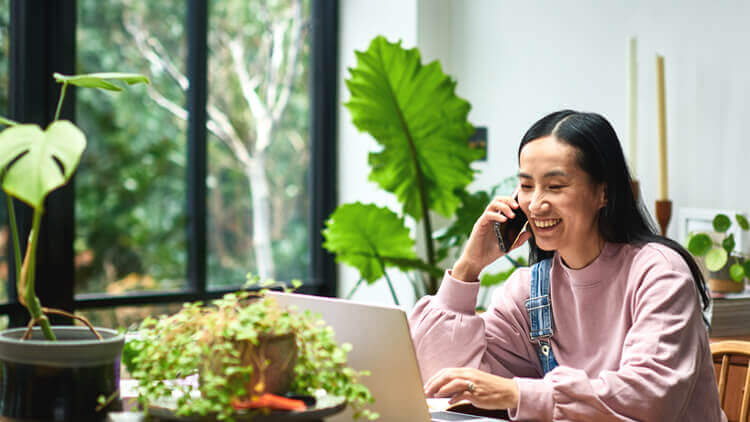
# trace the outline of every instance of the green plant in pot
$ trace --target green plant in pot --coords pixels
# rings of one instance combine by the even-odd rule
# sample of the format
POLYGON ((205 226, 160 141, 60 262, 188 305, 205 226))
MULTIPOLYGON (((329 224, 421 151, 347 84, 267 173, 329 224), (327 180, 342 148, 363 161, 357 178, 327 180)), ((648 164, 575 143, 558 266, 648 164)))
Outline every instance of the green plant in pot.
POLYGON ((354 408, 354 415, 373 419, 378 416, 364 407, 373 400, 370 393, 358 380, 364 373, 354 370, 346 365, 346 356, 351 345, 337 345, 332 329, 313 313, 283 306, 262 289, 256 293, 245 291, 228 294, 206 306, 200 302, 185 304, 178 313, 144 320, 137 332, 137 337, 127 342, 124 353, 124 360, 130 374, 138 380, 139 404, 145 410, 157 416, 199 416, 230 420, 239 418, 246 420, 265 415, 268 420, 284 417, 282 409, 269 416, 268 401, 284 393, 318 398, 312 409, 319 412, 339 410, 348 403, 354 408))
MULTIPOLYGON (((750 262, 741 251, 736 250, 736 241, 733 233, 726 234, 732 225, 732 220, 726 214, 718 213, 712 221, 713 233, 700 232, 691 234, 688 239, 687 249, 695 256, 703 257, 706 268, 709 272, 709 285, 712 292, 724 293, 739 292, 743 291, 746 277, 750 276, 750 262)), ((750 225, 747 219, 742 215, 736 213, 735 220, 741 230, 746 231, 750 230, 750 225)))
POLYGON ((370 180, 396 196, 402 208, 400 215, 385 207, 357 202, 341 205, 331 214, 324 230, 324 248, 336 254, 336 260, 356 268, 361 278, 350 294, 364 283, 372 284, 384 277, 395 302, 400 303, 387 271, 388 267, 399 269, 408 276, 416 298, 436 292, 443 273, 440 263, 457 251, 467 238, 474 223, 496 193, 510 194, 518 180, 513 176, 488 192, 469 192, 466 188, 473 180, 475 171, 469 165, 484 155, 483 151, 470 148, 468 140, 475 130, 467 119, 471 104, 455 94, 456 82, 443 73, 437 61, 422 66, 419 50, 406 49, 379 36, 372 40, 367 51, 356 51, 357 67, 349 69, 350 77, 346 82, 351 98, 345 105, 351 113, 353 124, 361 131, 368 132, 378 143, 382 150, 369 153, 370 180), (422 225, 424 251, 421 256, 406 224, 406 218, 422 225), (435 214, 452 220, 450 226, 437 230, 432 227, 435 214))
MULTIPOLYGON (((61 310, 46 308, 40 303, 35 290, 36 251, 45 198, 51 192, 67 183, 74 173, 86 145, 86 138, 82 131, 68 120, 58 120, 68 85, 103 89, 111 91, 122 91, 124 84, 148 83, 148 79, 142 75, 117 73, 102 73, 67 76, 55 73, 53 78, 62 84, 54 121, 44 129, 34 124, 23 124, 1 117, 0 124, 8 126, 0 134, 0 180, 6 195, 15 260, 18 301, 29 311, 30 321, 27 328, 9 329, 0 333, 0 367, 3 387, 0 391, 0 417, 40 420, 102 420, 106 415, 97 404, 98 397, 103 395, 115 397, 118 388, 119 372, 118 362, 124 341, 123 336, 112 330, 95 328, 83 318, 61 310), (22 260, 17 223, 12 198, 16 198, 31 207, 33 211, 32 225, 22 260), (88 327, 65 326, 52 327, 47 314, 59 314, 80 320, 88 327)), ((107 408, 117 405, 118 400, 112 400, 107 408)))

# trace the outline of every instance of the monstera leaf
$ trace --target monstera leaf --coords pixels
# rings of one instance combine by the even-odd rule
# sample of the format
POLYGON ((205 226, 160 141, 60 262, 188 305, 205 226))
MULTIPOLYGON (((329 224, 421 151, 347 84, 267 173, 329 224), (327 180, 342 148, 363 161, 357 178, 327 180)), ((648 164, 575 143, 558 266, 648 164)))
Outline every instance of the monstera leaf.
POLYGON ((395 194, 403 207, 403 212, 419 221, 427 211, 424 207, 450 217, 461 202, 454 191, 465 188, 474 178, 470 163, 481 156, 482 152, 468 148, 468 139, 475 129, 467 120, 470 104, 454 94, 456 82, 443 73, 437 61, 423 66, 417 49, 406 50, 398 43, 390 43, 380 35, 372 41, 367 51, 356 52, 357 66, 349 69, 351 76, 346 82, 352 98, 346 104, 352 116, 353 123, 359 130, 367 132, 382 146, 382 150, 369 154, 371 170, 369 178, 384 189, 395 194))
POLYGON ((53 76, 57 82, 69 84, 81 87, 96 88, 114 91, 124 91, 121 86, 109 81, 119 81, 131 85, 139 83, 149 83, 148 77, 138 74, 110 72, 96 73, 66 76, 59 73, 54 73, 53 76))
POLYGON ((325 240, 323 247, 336 254, 336 261, 345 263, 358 269, 362 278, 369 283, 373 283, 383 276, 383 266, 396 266, 403 269, 425 264, 418 260, 414 251, 414 241, 409 235, 409 230, 404 224, 404 220, 388 209, 357 202, 339 206, 327 221, 323 234, 325 240))
POLYGON ((5 171, 2 187, 10 195, 19 199, 37 209, 41 207, 46 196, 55 189, 67 183, 74 171, 86 146, 86 136, 71 121, 54 121, 44 132, 38 125, 24 124, 10 127, 0 132, 0 169, 5 169, 8 164, 12 163, 5 171))

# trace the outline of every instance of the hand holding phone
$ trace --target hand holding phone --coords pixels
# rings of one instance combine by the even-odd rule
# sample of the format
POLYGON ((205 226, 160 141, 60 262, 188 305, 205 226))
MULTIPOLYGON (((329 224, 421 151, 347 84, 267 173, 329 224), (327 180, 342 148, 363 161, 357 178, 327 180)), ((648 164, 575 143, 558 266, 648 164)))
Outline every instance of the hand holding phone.
MULTIPOLYGON (((521 234, 525 229, 528 223, 528 219, 520 207, 514 210, 515 217, 502 223, 498 222, 493 222, 495 232, 497 236, 500 248, 502 252, 506 253, 514 248, 521 234)), ((517 192, 514 196, 514 200, 517 200, 518 195, 517 192)))

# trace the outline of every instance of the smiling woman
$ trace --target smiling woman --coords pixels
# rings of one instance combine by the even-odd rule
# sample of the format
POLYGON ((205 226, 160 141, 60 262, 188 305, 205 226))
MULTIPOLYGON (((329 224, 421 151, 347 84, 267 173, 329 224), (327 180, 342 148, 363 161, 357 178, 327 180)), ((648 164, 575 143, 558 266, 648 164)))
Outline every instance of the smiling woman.
POLYGON ((479 218, 459 259, 445 276, 437 296, 422 298, 409 317, 427 396, 451 396, 451 401, 468 400, 479 408, 507 409, 515 420, 650 420, 725 421, 719 402, 701 305, 709 305, 702 274, 689 254, 677 243, 658 235, 642 206, 635 201, 625 160, 614 129, 601 115, 564 110, 544 117, 529 128, 519 147, 520 189, 517 200, 506 196, 493 199, 479 218), (492 225, 510 220, 521 210, 528 216, 530 231, 522 233, 518 243, 529 242, 531 268, 521 268, 495 293, 491 308, 479 316, 474 313, 478 288, 477 276, 484 267, 502 255, 492 225))

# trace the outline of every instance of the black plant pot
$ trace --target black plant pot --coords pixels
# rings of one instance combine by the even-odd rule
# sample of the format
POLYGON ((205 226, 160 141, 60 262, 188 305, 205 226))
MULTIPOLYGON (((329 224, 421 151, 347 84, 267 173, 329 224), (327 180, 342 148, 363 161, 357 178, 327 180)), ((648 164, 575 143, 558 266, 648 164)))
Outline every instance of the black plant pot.
POLYGON ((124 342, 124 336, 111 329, 97 328, 104 340, 98 340, 88 328, 75 326, 52 327, 58 342, 45 341, 39 327, 34 328, 31 340, 20 340, 26 328, 17 328, 0 332, 0 421, 101 421, 106 418, 107 412, 122 409, 119 397, 120 359, 124 342), (97 410, 99 396, 113 399, 103 409, 97 410))

